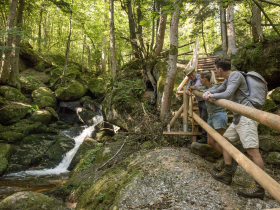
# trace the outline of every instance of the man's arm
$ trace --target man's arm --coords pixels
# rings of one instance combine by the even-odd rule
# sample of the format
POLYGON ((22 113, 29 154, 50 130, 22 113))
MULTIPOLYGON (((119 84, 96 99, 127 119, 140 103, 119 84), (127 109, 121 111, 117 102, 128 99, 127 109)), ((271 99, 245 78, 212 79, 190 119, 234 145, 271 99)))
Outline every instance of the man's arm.
POLYGON ((224 92, 227 88, 227 83, 226 85, 227 81, 224 81, 218 88, 214 90, 210 90, 209 88, 209 90, 212 94, 217 93, 224 92))
MULTIPOLYGON (((224 92, 220 93, 214 93, 212 96, 213 99, 229 99, 235 92, 240 85, 241 81, 241 74, 233 74, 228 80, 228 84, 226 90, 224 92)), ((216 89, 217 90, 220 88, 216 89)))

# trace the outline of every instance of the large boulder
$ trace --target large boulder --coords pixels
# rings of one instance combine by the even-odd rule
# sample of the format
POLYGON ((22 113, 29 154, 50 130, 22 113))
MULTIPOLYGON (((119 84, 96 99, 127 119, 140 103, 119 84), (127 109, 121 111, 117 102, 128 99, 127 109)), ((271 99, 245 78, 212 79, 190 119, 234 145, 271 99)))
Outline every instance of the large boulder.
POLYGON ((0 110, 0 124, 7 125, 11 125, 9 124, 15 123, 19 121, 23 118, 31 111, 32 111, 31 106, 26 104, 15 102, 11 102, 8 104, 3 106, 0 110))
POLYGON ((72 101, 81 99, 84 95, 86 91, 86 89, 83 84, 82 84, 75 80, 70 80, 65 86, 61 86, 56 89, 55 94, 58 99, 64 101, 72 101))
POLYGON ((20 76, 20 82, 22 90, 24 88, 26 92, 31 92, 39 88, 40 86, 40 81, 34 77, 32 76, 20 76))
POLYGON ((43 124, 48 124, 51 120, 52 115, 49 111, 45 110, 37 110, 39 111, 35 111, 32 115, 30 119, 33 122, 41 122, 43 124))
POLYGON ((20 102, 24 102, 25 100, 25 96, 17 89, 12 87, 6 86, 0 86, 0 96, 4 97, 6 100, 11 101, 20 102))
POLYGON ((56 135, 49 133, 44 133, 42 134, 35 134, 29 135, 22 140, 20 146, 16 147, 14 153, 11 158, 10 163, 8 167, 8 172, 17 172, 33 168, 36 169, 41 169, 47 167, 52 168, 56 166, 62 159, 65 154, 74 147, 75 143, 73 139, 66 136, 62 134, 56 135))
POLYGON ((84 139, 83 143, 82 143, 77 151, 77 152, 73 158, 69 167, 68 168, 69 171, 73 170, 78 163, 87 152, 88 151, 96 147, 96 145, 98 145, 97 141, 91 138, 88 137, 84 139))
POLYGON ((100 77, 96 78, 91 78, 88 82, 88 87, 91 92, 96 98, 100 98, 104 96, 106 92, 107 88, 107 85, 105 79, 104 81, 104 77, 100 77))
POLYGON ((58 210, 69 210, 64 202, 55 198, 49 197, 45 195, 39 193, 31 192, 18 192, 6 198, 0 202, 0 209, 13 210, 25 210, 29 209, 36 210, 51 210, 49 209, 58 210))
POLYGON ((92 133, 92 139, 93 137, 96 141, 101 142, 102 142, 102 138, 106 136, 107 136, 111 137, 115 135, 115 133, 113 129, 106 128, 102 128, 102 129, 97 130, 92 133))
POLYGON ((15 132, 13 131, 7 131, 5 132, 4 132, 0 134, 0 138, 1 140, 5 140, 6 142, 14 144, 16 143, 20 143, 21 141, 25 136, 24 134, 15 132))
POLYGON ((56 98, 54 93, 48 88, 44 87, 40 87, 40 88, 32 92, 32 96, 34 103, 38 105, 40 109, 41 108, 48 107, 52 107, 56 106, 56 98))
POLYGON ((193 142, 191 145, 191 150, 193 153, 205 158, 210 161, 214 161, 214 158, 218 158, 222 155, 214 149, 214 148, 207 144, 202 144, 197 142, 193 142))
POLYGON ((4 174, 8 166, 9 161, 11 157, 13 150, 13 149, 12 145, 8 144, 0 143, 0 176, 4 174))
POLYGON ((49 111, 51 114, 52 115, 51 119, 55 121, 58 121, 59 120, 59 116, 55 110, 51 107, 46 107, 45 110, 49 111))

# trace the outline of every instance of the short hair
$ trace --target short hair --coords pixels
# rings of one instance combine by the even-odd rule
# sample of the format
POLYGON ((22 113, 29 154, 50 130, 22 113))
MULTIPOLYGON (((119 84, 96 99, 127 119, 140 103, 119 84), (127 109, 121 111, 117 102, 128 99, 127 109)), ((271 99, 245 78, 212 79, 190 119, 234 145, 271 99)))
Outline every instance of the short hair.
POLYGON ((217 68, 222 68, 223 71, 227 71, 231 70, 231 60, 228 58, 218 58, 215 60, 215 64, 217 68))

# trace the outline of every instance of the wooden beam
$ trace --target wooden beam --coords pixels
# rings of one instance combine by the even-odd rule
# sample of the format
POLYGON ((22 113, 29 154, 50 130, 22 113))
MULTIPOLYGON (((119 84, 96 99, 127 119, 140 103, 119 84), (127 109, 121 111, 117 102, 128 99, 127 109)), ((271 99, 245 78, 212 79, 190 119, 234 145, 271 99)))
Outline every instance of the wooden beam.
POLYGON ((280 6, 280 3, 274 2, 275 1, 265 0, 259 0, 262 2, 268 3, 273 5, 280 6))
POLYGON ((254 163, 247 157, 236 148, 228 141, 215 130, 210 126, 196 114, 194 113, 193 112, 193 116, 197 123, 198 122, 201 126, 201 127, 205 129, 208 134, 225 150, 229 153, 231 157, 235 159, 242 168, 246 170, 246 172, 250 174, 266 191, 279 202, 280 202, 280 184, 277 182, 266 173, 254 163))
MULTIPOLYGON (((192 53, 193 51, 192 50, 184 53, 182 53, 177 55, 177 56, 186 55, 192 53)), ((164 58, 164 60, 168 60, 170 58, 166 57, 168 58, 164 58)))
POLYGON ((178 132, 174 131, 168 132, 164 131, 163 134, 164 135, 202 135, 202 133, 200 132, 194 132, 196 133, 188 132, 178 132))
MULTIPOLYGON (((195 41, 191 42, 180 46, 177 48, 181 48, 188 45, 195 43, 195 41)), ((163 54, 169 52, 169 50, 167 50, 162 52, 159 54, 163 54)))
POLYGON ((177 111, 175 115, 170 122, 169 126, 170 124, 170 128, 172 128, 174 125, 176 121, 181 115, 183 112, 183 104, 178 111, 177 111))

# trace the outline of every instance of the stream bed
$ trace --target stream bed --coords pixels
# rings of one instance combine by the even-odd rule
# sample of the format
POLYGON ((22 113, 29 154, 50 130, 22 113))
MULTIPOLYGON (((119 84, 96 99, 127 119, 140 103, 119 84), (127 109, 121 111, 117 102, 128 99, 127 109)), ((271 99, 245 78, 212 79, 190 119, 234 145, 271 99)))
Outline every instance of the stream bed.
POLYGON ((50 169, 34 170, 24 171, 16 173, 7 174, 0 178, 0 201, 9 196, 17 192, 24 191, 37 192, 41 192, 49 190, 56 186, 64 183, 68 180, 68 176, 70 172, 67 170, 78 149, 83 142, 85 138, 90 136, 94 130, 96 124, 104 120, 102 115, 98 115, 92 120, 94 121, 93 125, 88 127, 84 126, 76 128, 72 128, 62 131, 66 135, 74 139, 75 140, 75 144, 74 148, 67 152, 64 156, 61 162, 55 167, 50 169))

